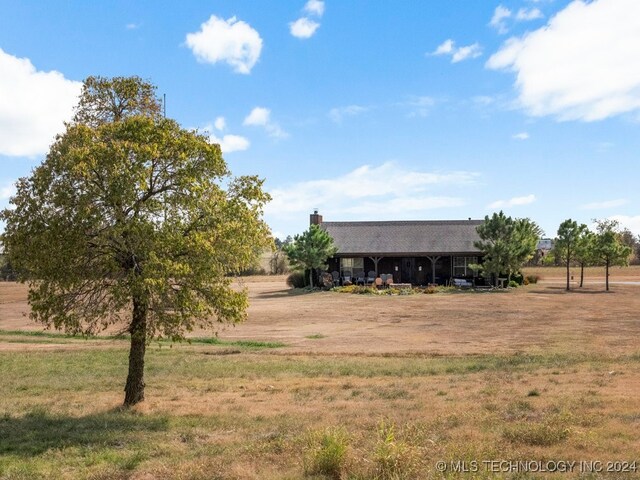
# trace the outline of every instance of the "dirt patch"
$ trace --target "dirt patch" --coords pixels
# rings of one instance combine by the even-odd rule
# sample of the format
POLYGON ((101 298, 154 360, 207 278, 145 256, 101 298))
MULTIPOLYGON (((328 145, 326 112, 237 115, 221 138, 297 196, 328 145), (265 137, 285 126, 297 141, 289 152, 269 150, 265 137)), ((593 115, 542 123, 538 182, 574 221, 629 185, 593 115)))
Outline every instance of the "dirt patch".
MULTIPOLYGON (((287 345, 271 353, 301 354, 386 354, 459 355, 558 352, 609 354, 630 354, 638 352, 637 341, 640 331, 637 313, 640 309, 640 286, 616 284, 609 293, 604 293, 601 285, 588 284, 584 288, 566 292, 561 286, 543 283, 505 292, 469 292, 449 294, 421 294, 410 296, 382 297, 325 292, 302 294, 287 288, 284 276, 243 278, 240 286, 248 289, 250 298, 248 320, 242 325, 221 327, 219 337, 226 340, 248 340, 281 342, 287 345)), ((25 286, 3 282, 0 286, 0 330, 43 330, 42 326, 29 321, 25 286)), ((625 280, 638 281, 640 277, 631 275, 629 270, 616 270, 625 273, 625 280)), ((211 331, 193 331, 192 336, 211 336, 211 331)), ((0 349, 17 348, 2 342, 0 349)), ((72 343, 60 348, 82 348, 72 343)))

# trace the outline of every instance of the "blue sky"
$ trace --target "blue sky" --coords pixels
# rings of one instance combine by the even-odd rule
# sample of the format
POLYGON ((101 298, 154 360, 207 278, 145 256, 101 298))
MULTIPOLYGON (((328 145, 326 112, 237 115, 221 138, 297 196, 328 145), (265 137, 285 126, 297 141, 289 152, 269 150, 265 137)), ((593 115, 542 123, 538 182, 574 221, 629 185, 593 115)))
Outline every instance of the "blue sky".
POLYGON ((589 224, 592 218, 613 218, 640 235, 640 199, 636 169, 640 140, 640 2, 636 0, 553 1, 379 1, 337 0, 132 2, 40 1, 18 2, 0 0, 0 208, 7 206, 13 182, 41 162, 62 122, 69 119, 81 81, 88 76, 137 75, 152 81, 167 98, 167 114, 186 127, 208 132, 221 146, 232 173, 263 176, 273 199, 264 216, 278 237, 306 230, 310 211, 317 207, 327 220, 451 219, 480 218, 500 209, 515 217, 528 217, 538 222, 549 236, 554 236, 560 221, 570 217, 589 224))

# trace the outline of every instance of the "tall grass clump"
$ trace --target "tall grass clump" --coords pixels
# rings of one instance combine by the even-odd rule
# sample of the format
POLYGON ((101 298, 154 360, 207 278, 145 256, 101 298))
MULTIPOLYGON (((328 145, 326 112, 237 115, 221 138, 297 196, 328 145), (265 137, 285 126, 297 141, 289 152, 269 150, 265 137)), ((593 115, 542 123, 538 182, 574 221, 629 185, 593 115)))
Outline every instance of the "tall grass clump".
POLYGON ((377 480, 395 480, 411 478, 415 478, 417 471, 418 452, 416 448, 404 441, 397 438, 395 424, 393 423, 388 423, 383 420, 378 424, 378 437, 373 456, 374 470, 371 477, 377 480))
POLYGON ((349 436, 345 429, 341 427, 331 427, 323 430, 313 431, 308 434, 304 460, 304 471, 306 475, 315 475, 320 474, 336 480, 340 479, 346 470, 347 458, 349 442, 349 436))

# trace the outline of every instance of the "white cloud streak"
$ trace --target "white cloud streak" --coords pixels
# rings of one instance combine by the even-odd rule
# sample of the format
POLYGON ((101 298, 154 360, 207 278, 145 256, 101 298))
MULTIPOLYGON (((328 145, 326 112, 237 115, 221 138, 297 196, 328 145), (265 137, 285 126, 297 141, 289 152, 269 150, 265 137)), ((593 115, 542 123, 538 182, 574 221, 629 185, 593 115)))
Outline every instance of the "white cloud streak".
POLYGON ((302 182, 270 190, 273 200, 267 205, 266 210, 270 216, 281 218, 294 218, 317 207, 329 216, 338 218, 348 214, 378 218, 383 215, 395 218, 403 216, 416 216, 417 213, 439 208, 458 207, 466 204, 466 200, 462 197, 435 194, 439 187, 447 187, 448 193, 456 187, 467 187, 477 182, 478 173, 461 171, 445 172, 427 172, 406 170, 391 161, 376 167, 365 164, 346 174, 337 177, 302 182))
POLYGON ((526 132, 519 132, 521 133, 514 134, 512 137, 513 139, 520 140, 526 140, 530 138, 530 135, 526 132))
POLYGON ((585 204, 580 207, 582 209, 590 210, 605 209, 614 208, 628 204, 628 200, 624 199, 612 199, 614 200, 609 200, 597 202, 593 202, 585 204))
POLYGON ((531 9, 524 8, 520 8, 517 13, 515 17, 517 21, 530 21, 543 18, 544 16, 541 11, 537 8, 529 8, 531 9))
POLYGON ((73 108, 77 104, 82 84, 65 78, 63 74, 56 71, 45 72, 37 70, 29 59, 12 56, 0 49, 0 154, 10 156, 34 156, 46 153, 53 142, 57 133, 64 132, 64 121, 70 121, 73 115, 73 108))
POLYGON ((498 33, 503 34, 507 33, 508 29, 506 26, 505 20, 512 16, 512 12, 507 8, 501 5, 499 5, 495 10, 493 15, 489 23, 490 26, 496 29, 498 33))
POLYGON ((535 195, 531 194, 526 196, 514 197, 510 199, 506 200, 498 200, 492 203, 487 206, 488 209, 495 209, 527 205, 532 203, 536 201, 535 195))
POLYGON ((630 112, 640 112, 640 45, 640 2, 636 0, 596 0, 587 3, 575 0, 551 19, 546 26, 520 37, 514 37, 506 41, 497 52, 490 57, 486 64, 487 68, 514 72, 516 76, 515 87, 518 94, 518 105, 531 116, 553 116, 562 121, 572 120, 595 121, 630 112))
POLYGON ((482 47, 477 43, 460 47, 455 47, 455 42, 451 39, 447 39, 432 52, 427 54, 432 56, 449 55, 451 56, 451 63, 456 63, 468 59, 476 58, 482 55, 482 47))
POLYGON ((640 235, 640 215, 635 216, 623 215, 614 215, 607 218, 610 220, 614 220, 618 221, 620 225, 623 229, 627 228, 636 235, 640 235))
POLYGON ((279 124, 271 120, 271 112, 269 109, 262 107, 255 107, 243 121, 243 125, 248 126, 258 126, 264 128, 269 136, 276 138, 286 138, 290 135, 280 127, 279 124))
POLYGON ((358 115, 367 111, 369 108, 357 105, 348 105, 350 106, 332 108, 329 112, 328 116, 333 122, 337 123, 341 123, 344 117, 350 117, 358 115))
POLYGON ((201 24, 200 30, 194 33, 188 33, 186 37, 186 43, 196 57, 199 62, 214 64, 224 62, 230 65, 236 73, 249 74, 260 57, 263 42, 258 32, 245 22, 237 20, 235 16, 225 20, 212 15, 205 23, 201 24))
POLYGON ((16 187, 14 183, 9 183, 2 186, 0 188, 0 200, 7 200, 11 197, 15 195, 16 191, 16 187))

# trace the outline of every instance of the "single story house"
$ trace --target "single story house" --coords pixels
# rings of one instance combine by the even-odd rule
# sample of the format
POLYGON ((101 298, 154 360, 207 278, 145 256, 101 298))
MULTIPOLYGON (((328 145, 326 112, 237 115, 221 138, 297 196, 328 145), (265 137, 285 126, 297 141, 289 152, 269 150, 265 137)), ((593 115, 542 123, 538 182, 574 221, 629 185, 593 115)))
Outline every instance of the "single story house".
POLYGON ((482 263, 482 252, 473 244, 480 239, 476 229, 484 221, 480 220, 387 221, 325 222, 316 210, 310 217, 310 223, 318 225, 330 234, 338 250, 335 256, 328 260, 328 270, 339 272, 341 277, 358 277, 372 271, 378 274, 392 274, 394 283, 410 283, 416 285, 426 285, 430 283, 446 284, 453 278, 477 280, 477 273, 472 270, 471 265, 482 263))

